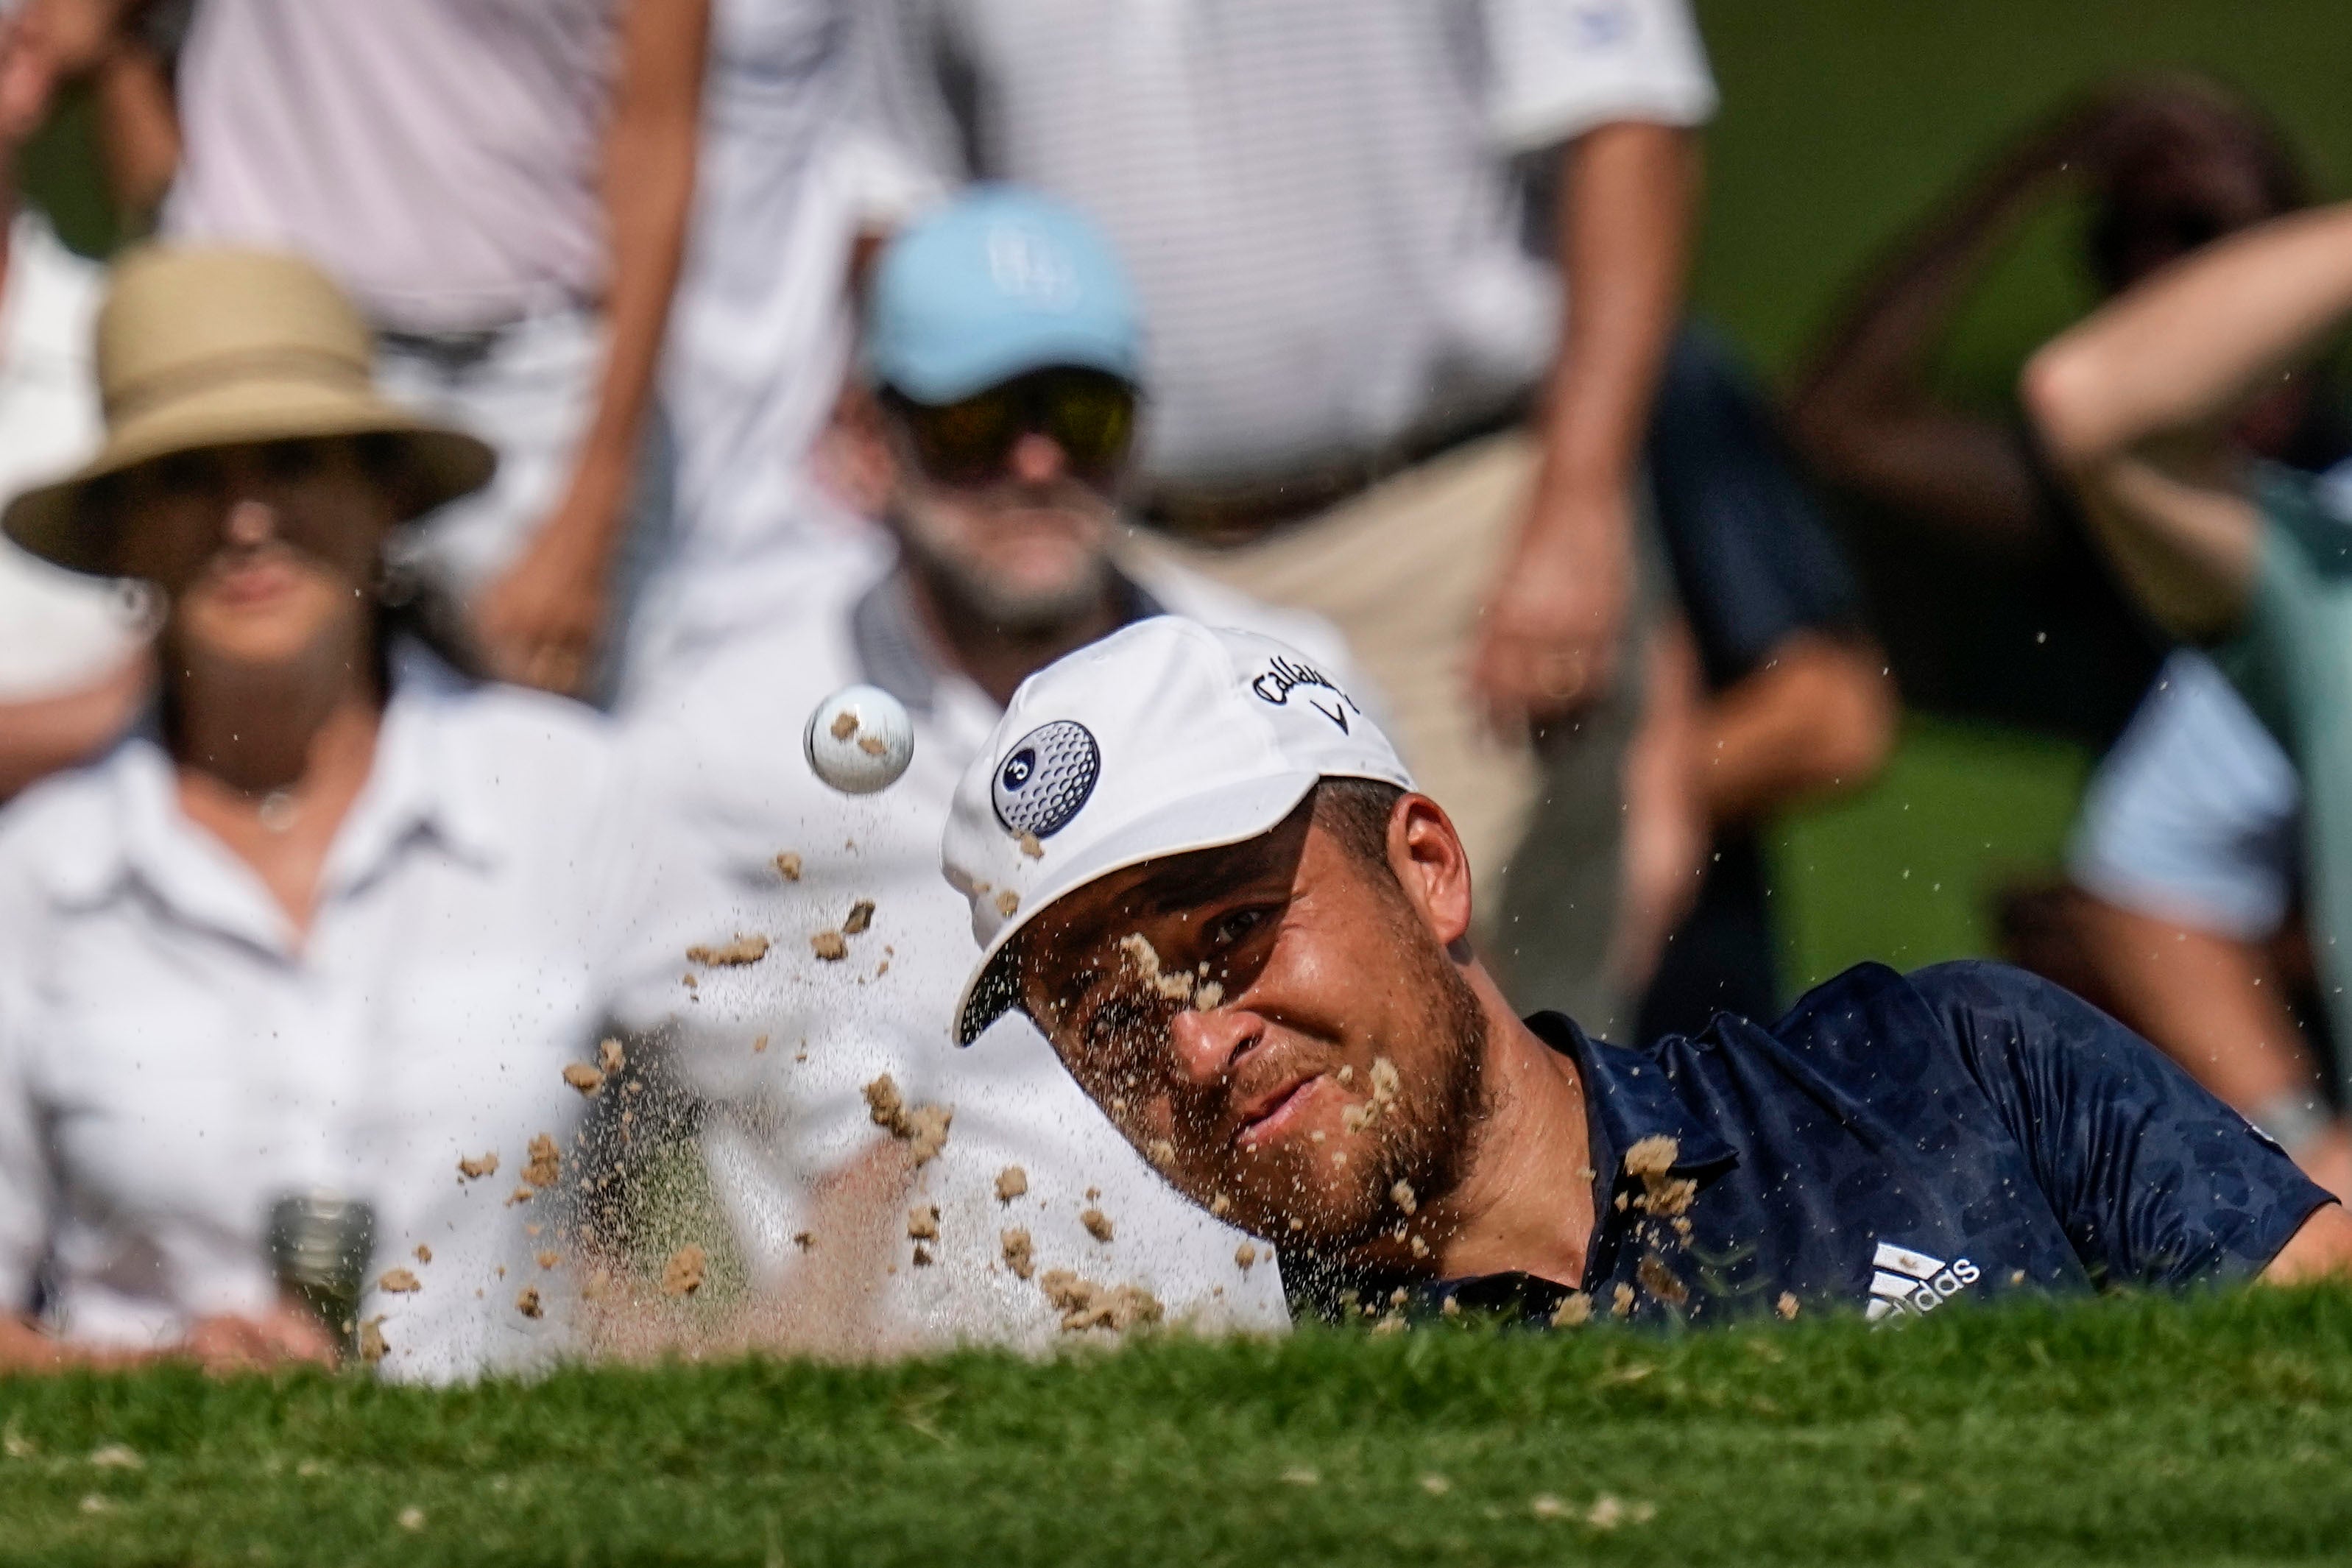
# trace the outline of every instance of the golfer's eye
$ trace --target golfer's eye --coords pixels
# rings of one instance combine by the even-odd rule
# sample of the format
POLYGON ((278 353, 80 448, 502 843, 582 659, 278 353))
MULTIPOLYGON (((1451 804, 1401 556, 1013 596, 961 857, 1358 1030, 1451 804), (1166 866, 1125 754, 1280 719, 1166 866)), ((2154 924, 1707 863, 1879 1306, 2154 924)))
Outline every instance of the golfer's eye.
POLYGON ((1230 911, 1215 918, 1207 927, 1205 936, 1213 950, 1222 951, 1237 945, 1260 931, 1272 912, 1264 907, 1251 907, 1230 911))

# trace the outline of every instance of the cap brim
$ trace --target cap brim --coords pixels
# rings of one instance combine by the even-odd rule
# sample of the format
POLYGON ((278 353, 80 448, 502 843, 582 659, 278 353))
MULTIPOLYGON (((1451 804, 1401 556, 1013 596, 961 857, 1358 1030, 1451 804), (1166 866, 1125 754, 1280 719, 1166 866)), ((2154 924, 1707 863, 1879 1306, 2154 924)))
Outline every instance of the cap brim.
POLYGON ((946 346, 950 352, 930 355, 894 355, 877 345, 868 369, 876 380, 919 404, 938 406, 960 401, 1021 376, 1047 369, 1074 368, 1098 371, 1134 386, 1141 383, 1141 368, 1134 353, 1107 342, 1098 332, 1034 330, 1001 335, 979 331, 946 346))
POLYGON ((0 531, 29 552, 67 569, 99 576, 115 576, 108 542, 90 528, 79 502, 88 486, 159 458, 211 447, 274 440, 372 435, 398 437, 408 452, 417 489, 409 514, 419 516, 488 484, 499 464, 493 448, 471 435, 431 422, 373 395, 324 390, 317 382, 255 380, 223 388, 151 419, 131 422, 114 433, 96 458, 70 474, 16 497, 0 516, 0 531))
POLYGON ((1228 785, 1190 799, 1105 839, 1067 867, 1034 905, 1024 907, 995 933, 960 996, 956 1009, 955 1044, 967 1047, 1005 1013, 1021 1007, 1018 976, 1008 949, 1022 931, 1054 903, 1108 875, 1151 860, 1244 842, 1277 827, 1326 774, 1290 772, 1228 785))

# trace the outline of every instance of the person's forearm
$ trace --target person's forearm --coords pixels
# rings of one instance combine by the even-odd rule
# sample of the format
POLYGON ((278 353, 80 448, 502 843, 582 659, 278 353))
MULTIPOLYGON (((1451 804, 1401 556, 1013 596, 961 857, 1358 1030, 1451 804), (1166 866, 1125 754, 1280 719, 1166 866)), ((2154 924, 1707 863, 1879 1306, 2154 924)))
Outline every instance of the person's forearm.
POLYGON ((2221 425, 2258 387, 2314 350, 2352 310, 2352 203, 2279 219, 2210 247, 2134 288, 2054 340, 2035 354, 2025 372, 2023 388, 2047 447, 2077 473, 2171 437, 2200 437, 2221 425))
POLYGON ((1877 773, 1893 744, 1896 709, 1893 687, 1876 648, 1805 631, 1783 640, 1769 663, 1706 704, 1694 729, 1693 775, 1712 824, 1747 823, 1810 796, 1860 787, 1877 773))
MULTIPOLYGON (((1556 225, 1568 303, 1557 357, 1548 383, 1542 426, 1546 488, 1570 494, 1622 494, 1633 473, 1666 343, 1679 318, 1700 168, 1698 138, 1681 127, 1623 121, 1597 127, 1566 148, 1556 225)), ((1534 526, 1572 526, 1584 511, 1555 506, 1534 513, 1534 526)))
POLYGON ((13 1315, 0 1314, 0 1372, 49 1373, 78 1369, 104 1369, 135 1365, 150 1358, 134 1352, 94 1349, 71 1343, 48 1334, 31 1322, 13 1315))
POLYGON ((604 195, 611 248, 610 283, 606 301, 606 353, 593 416, 574 467, 572 504, 558 512, 571 525, 593 531, 585 542, 608 558, 625 528, 628 507, 694 199, 702 62, 708 22, 708 0, 633 0, 626 12, 621 75, 605 153, 604 195))
POLYGON ((163 59, 142 40, 123 39, 110 52, 95 75, 100 147, 110 193, 118 213, 136 230, 147 227, 177 174, 184 149, 169 70, 163 59))

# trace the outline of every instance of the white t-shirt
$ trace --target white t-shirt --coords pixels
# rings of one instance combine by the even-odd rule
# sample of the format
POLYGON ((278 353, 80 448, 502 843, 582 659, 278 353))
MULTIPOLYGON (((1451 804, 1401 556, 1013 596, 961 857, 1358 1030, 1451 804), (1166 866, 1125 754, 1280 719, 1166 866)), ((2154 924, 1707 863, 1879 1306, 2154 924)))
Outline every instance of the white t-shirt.
POLYGON ((853 9, 863 0, 718 0, 706 96, 696 213, 670 324, 663 396, 677 437, 677 498, 688 569, 725 569, 736 557, 792 539, 809 523, 812 506, 797 481, 807 449, 831 413, 847 362, 852 333, 846 269, 861 217, 872 205, 866 139, 859 131, 853 9))
POLYGON ((570 703, 499 688, 471 691, 411 666, 388 709, 369 783, 336 836, 311 931, 300 941, 249 868, 180 814, 170 760, 151 740, 130 739, 101 763, 47 781, 0 813, 0 1303, 25 1310, 44 1264, 54 1328, 76 1341, 142 1346, 171 1342, 201 1315, 260 1310, 273 1299, 267 1219, 278 1196, 322 1190, 366 1200, 375 1210, 373 1279, 400 1265, 422 1282, 415 1294, 370 1291, 362 1314, 383 1316, 391 1375, 440 1380, 539 1362, 566 1347, 583 1279, 548 1198, 511 1205, 534 1137, 548 1133, 571 1160, 583 1101, 560 1077, 567 1062, 593 1057, 601 1020, 646 1026, 680 1009, 684 948, 731 926, 652 817, 605 721, 570 703), (496 1175, 461 1180, 458 1160, 496 1154, 496 1175), (543 1317, 517 1310, 522 1288, 541 1289, 543 1317), (564 1254, 553 1269, 534 1261, 542 1247, 564 1254))
POLYGON ((426 332, 501 325, 527 312, 602 300, 609 252, 600 191, 603 136, 618 57, 617 0, 198 0, 178 70, 177 100, 184 146, 180 172, 162 216, 169 235, 287 247, 313 258, 339 279, 379 324, 426 332))
POLYGON ((1139 288, 1150 329, 1147 468, 1158 479, 1202 486, 1276 479, 1503 411, 1535 385, 1555 350, 1560 289, 1541 245, 1528 244, 1529 206, 1513 160, 1619 119, 1694 125, 1711 115, 1717 96, 1685 0, 1151 0, 1149 4, 1072 4, 1067 0, 871 0, 885 114, 909 145, 947 174, 1028 183, 1067 199, 1104 224, 1139 288))
MULTIPOLYGON (((921 1343, 1050 1340, 1057 1322, 1034 1281, 1022 1282, 1002 1259, 1002 1231, 1029 1230, 1038 1270, 1066 1268, 1105 1285, 1141 1284, 1158 1294, 1171 1318, 1257 1329, 1288 1321, 1271 1256, 1244 1272, 1234 1260, 1244 1237, 1184 1200, 1149 1167, 1077 1088, 1026 1017, 1012 1014, 967 1051, 950 1043, 949 1015, 975 953, 966 902, 942 878, 940 845, 955 782, 1000 715, 996 704, 963 676, 939 668, 909 617, 888 563, 849 550, 796 565, 788 616, 728 643, 678 687, 646 705, 636 732, 666 805, 710 845, 729 875, 766 901, 761 925, 784 959, 703 983, 701 1022, 735 1017, 743 1044, 691 1060, 694 1087, 713 1104, 705 1152, 757 1268, 780 1272, 807 1216, 809 1186, 876 1138, 862 1089, 887 1071, 909 1101, 953 1108, 946 1152, 921 1171, 916 1199, 941 1211, 933 1267, 913 1268, 909 1247, 880 1285, 885 1331, 921 1343), (884 686, 908 701, 917 731, 913 763, 901 781, 873 797, 842 796, 815 781, 801 752, 805 717, 826 694, 859 680, 884 686), (856 900, 873 901, 872 924, 839 963, 816 958, 810 939, 842 923, 856 900), (992 1184, 1007 1164, 1024 1167, 1028 1194, 1000 1204, 992 1184), (1079 1218, 1092 1205, 1112 1220, 1113 1240, 1095 1240, 1079 1218), (773 861, 784 850, 800 857, 799 880, 782 881, 773 861)), ((1152 568, 1137 581, 1160 607, 1279 636, 1334 669, 1350 667, 1339 636, 1317 617, 1266 609, 1185 573, 1152 568)))
MULTIPOLYGON (((0 289, 0 501, 71 470, 94 453, 102 435, 92 364, 92 326, 102 287, 100 268, 67 250, 43 218, 26 210, 10 224, 7 269, 0 289)), ((0 539, 0 705, 58 696, 96 683, 129 658, 142 637, 137 615, 117 585, 63 571, 0 539)))

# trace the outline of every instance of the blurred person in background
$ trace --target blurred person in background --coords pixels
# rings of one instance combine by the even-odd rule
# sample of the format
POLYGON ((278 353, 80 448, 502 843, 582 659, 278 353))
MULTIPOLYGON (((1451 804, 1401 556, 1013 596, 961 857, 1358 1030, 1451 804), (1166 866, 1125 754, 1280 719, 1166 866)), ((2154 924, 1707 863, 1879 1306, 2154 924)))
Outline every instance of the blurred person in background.
MULTIPOLYGON (((2070 108, 2024 138, 1931 213, 1858 289, 1802 376, 1790 408, 1790 431, 1803 458, 1869 521, 1853 533, 1909 700, 2054 731, 2104 751, 2123 729, 2169 645, 2120 590, 2086 535, 2076 506, 2021 417, 1966 406, 1937 385, 1938 364, 1962 310, 2016 234, 2053 203, 2079 192, 2090 198, 2084 265, 2100 296, 2110 296, 2217 237, 2304 205, 2306 182, 2293 153, 2257 111, 2208 81, 2168 78, 2121 86, 2070 108)), ((2237 436, 2252 451, 2318 470, 2345 453, 2345 432, 2309 376, 2286 380, 2242 419, 2237 436)))
POLYGON ((1401 745, 1454 811, 1482 882, 1499 880, 1538 792, 1580 837, 1551 862, 1580 883, 1549 905, 1569 926, 1508 933, 1523 963, 1570 989, 1589 1019, 1616 1014, 1607 960, 1619 902, 1621 768, 1643 675, 1642 627, 1627 630, 1636 587, 1638 462, 1655 373, 1678 313, 1699 164, 1696 133, 1717 100, 1696 29, 1682 0, 1310 0, 1083 7, 1026 0, 890 0, 872 6, 884 111, 919 158, 949 177, 1014 180, 1049 190, 1099 219, 1133 267, 1153 331, 1139 506, 1172 555, 1258 597, 1328 615, 1395 704, 1401 745), (1529 731, 1550 731, 1540 763, 1529 731))
POLYGON ((731 636, 762 629, 791 608, 772 597, 771 560, 864 531, 865 513, 834 495, 813 469, 811 449, 841 395, 854 334, 851 269, 870 230, 892 224, 937 190, 871 134, 854 0, 715 0, 695 216, 673 314, 661 385, 677 442, 676 563, 647 595, 625 699, 665 683, 656 668, 731 636))
MULTIPOLYGON (((142 615, 121 587, 66 573, 0 541, 0 803, 52 770, 80 761, 113 739, 129 722, 148 680, 142 615)), ((100 417, 88 341, 100 286, 98 268, 67 251, 40 214, 18 205, 14 174, 22 139, 0 122, 0 502, 33 481, 48 479, 79 462, 97 443, 100 417)), ((0 0, 0 92, 21 68, 20 0, 0 0)))
MULTIPOLYGON (((1647 464, 1676 600, 1655 651, 1652 706, 1629 759, 1625 837, 1629 897, 1616 949, 1630 991, 1643 998, 1629 1034, 1642 1042, 1702 1030, 1718 1010, 1768 1024, 1779 1016, 1782 995, 1764 829, 1785 810, 1864 786, 1882 768, 1894 742, 1897 698, 1840 545, 1785 447, 1769 405, 1725 341, 1705 326, 1685 326, 1670 349, 1647 440, 1647 464)), ((1505 931, 1512 931, 1532 901, 1557 895, 1561 884, 1546 877, 1547 846, 1568 837, 1547 828, 1546 805, 1505 889, 1505 931)), ((1559 1005, 1537 977, 1521 978, 1513 1000, 1530 1009, 1559 1005)))
MULTIPOLYGON (((480 658, 500 676, 562 692, 610 693, 631 600, 656 567, 667 526, 669 474, 656 402, 656 370, 692 200, 709 0, 560 0, 488 7, 451 0, 324 6, 285 0, 197 0, 173 80, 180 156, 160 220, 172 237, 283 247, 313 257, 358 298, 378 331, 380 374, 389 393, 479 431, 501 454, 498 481, 401 542, 403 565, 464 605, 480 658)), ((23 128, 39 118, 58 81, 101 68, 145 7, 144 0, 26 0, 26 61, 0 96, 0 121, 23 128)))
POLYGON ((496 458, 482 442, 381 397, 371 384, 369 332, 352 303, 306 260, 236 250, 145 248, 118 264, 97 327, 107 442, 74 474, 16 497, 1 521, 14 543, 66 570, 145 581, 161 601, 162 682, 150 722, 96 763, 47 779, 0 815, 0 1364, 36 1369, 182 1354, 220 1365, 327 1359, 334 1336, 291 1304, 274 1274, 269 1238, 278 1201, 322 1192, 367 1204, 374 1219, 357 1349, 395 1375, 439 1378, 539 1363, 568 1345, 583 1271, 559 1191, 582 1101, 562 1076, 612 1016, 651 1023, 676 1008, 677 957, 710 915, 604 721, 570 702, 457 681, 385 607, 385 547, 401 522, 487 484, 496 458))
POLYGON ((880 255, 868 301, 865 374, 845 426, 891 486, 884 516, 896 550, 798 556, 773 591, 794 613, 726 646, 647 704, 636 732, 670 812, 702 833, 738 887, 761 892, 791 975, 782 984, 766 965, 703 977, 700 1022, 731 1015, 767 1048, 685 1058, 708 1112, 702 1149, 758 1278, 804 1318, 824 1289, 848 1290, 841 1315, 898 1342, 1051 1338, 1061 1312, 1004 1253, 1004 1232, 1024 1231, 1034 1267, 1150 1289, 1171 1316, 1265 1328, 1286 1321, 1276 1266, 1235 1261, 1243 1237, 1178 1198, 1075 1088, 1026 1020, 1010 1020, 992 1056, 951 1053, 940 1028, 961 980, 971 918, 936 868, 952 786, 1024 678, 1057 657, 1132 622, 1166 613, 1281 632, 1337 679, 1351 679, 1345 646, 1317 616, 1265 608, 1181 567, 1128 551, 1120 521, 1145 375, 1144 323, 1122 268, 1095 227, 1059 203, 1007 186, 979 186, 916 221, 880 255), (916 726, 911 770, 884 794, 855 800, 819 784, 801 753, 802 725, 827 694, 854 682, 880 687, 903 701, 916 726), (939 1158, 912 1172, 876 1124, 862 1090, 887 1071, 908 1101, 951 1108, 952 1131, 939 1158), (843 932, 846 957, 812 956, 811 937, 843 932), (907 1234, 908 1208, 937 1215, 920 1240, 907 1234), (1026 1192, 1000 1196, 998 1175, 1022 1169, 1026 1192), (1082 1218, 1091 1209, 1110 1222, 1097 1236, 1082 1218))
MULTIPOLYGON (((2352 208, 2339 206, 2277 220, 2150 278, 2045 347, 2028 365, 2021 387, 2043 442, 2072 481, 2121 577, 2168 631, 2213 649, 2216 662, 2291 759, 2303 788, 2302 874, 2316 974, 2342 1079, 2343 1054, 2352 1038, 2352 952, 2345 942, 2352 901, 2352 601, 2341 570, 2347 512, 2327 483, 2283 465, 2253 461, 2235 437, 2249 413, 2310 375, 2310 366, 2352 316, 2352 208)), ((2273 1050, 2270 1099, 2319 1103, 2318 1075, 2289 1050, 2273 1050)))
POLYGON ((2154 689, 2090 782, 2066 854, 2068 879, 2061 909, 2010 907, 2014 944, 2032 965, 2121 1019, 2171 1055, 2215 1093, 2269 1131, 2320 1183, 2341 1194, 2352 1186, 2352 1138, 2326 1094, 2314 1036, 2326 1044, 2326 1017, 2314 992, 2311 956, 2301 917, 2302 795, 2294 766, 2209 658, 2184 648, 2169 657, 2154 689))

